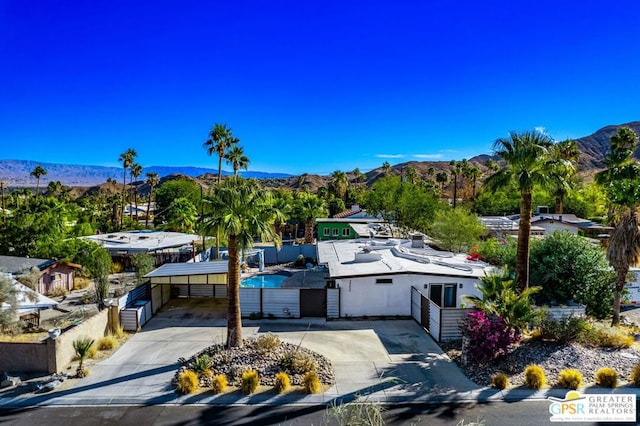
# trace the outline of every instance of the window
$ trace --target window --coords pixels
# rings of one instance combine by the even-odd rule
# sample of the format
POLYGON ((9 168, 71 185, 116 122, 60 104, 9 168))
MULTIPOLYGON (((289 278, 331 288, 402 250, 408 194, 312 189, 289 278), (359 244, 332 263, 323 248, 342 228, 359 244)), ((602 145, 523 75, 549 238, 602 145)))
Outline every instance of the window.
POLYGON ((429 284, 429 298, 437 305, 441 307, 457 307, 457 299, 456 294, 457 284, 429 284))
POLYGON ((326 227, 323 230, 323 236, 330 236, 330 228, 326 227))
POLYGON ((350 228, 344 228, 342 231, 342 236, 347 237, 351 236, 350 235, 350 228))
POLYGON ((337 236, 336 237, 339 235, 339 231, 338 228, 333 228, 332 231, 333 236, 337 236))
POLYGON ((376 279, 376 284, 393 284, 393 279, 389 278, 380 278, 376 279))

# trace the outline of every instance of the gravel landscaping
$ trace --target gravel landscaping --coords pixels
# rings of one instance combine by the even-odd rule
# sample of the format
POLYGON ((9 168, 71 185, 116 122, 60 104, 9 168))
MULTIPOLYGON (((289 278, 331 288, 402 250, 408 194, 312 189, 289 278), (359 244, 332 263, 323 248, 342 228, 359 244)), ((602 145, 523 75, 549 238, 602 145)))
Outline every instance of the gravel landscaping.
POLYGON ((640 362, 640 352, 635 347, 620 349, 589 347, 574 343, 560 344, 554 342, 536 341, 523 343, 514 348, 511 352, 487 366, 479 366, 470 363, 466 365, 462 364, 461 341, 445 343, 443 347, 447 354, 462 370, 472 381, 481 386, 491 385, 491 378, 495 373, 502 372, 508 375, 511 386, 521 386, 524 382, 524 370, 528 365, 536 364, 542 367, 546 375, 549 385, 554 386, 560 371, 568 368, 577 369, 583 376, 585 386, 593 385, 595 381, 595 374, 598 369, 608 367, 615 369, 622 385, 627 379, 634 365, 640 362))

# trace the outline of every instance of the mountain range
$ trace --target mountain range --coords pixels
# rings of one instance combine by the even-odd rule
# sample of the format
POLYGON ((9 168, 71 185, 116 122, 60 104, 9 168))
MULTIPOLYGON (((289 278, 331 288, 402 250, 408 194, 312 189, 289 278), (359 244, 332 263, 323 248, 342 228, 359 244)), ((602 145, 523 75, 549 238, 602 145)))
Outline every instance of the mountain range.
MULTIPOLYGON (((123 170, 119 167, 61 164, 49 163, 30 160, 0 160, 0 180, 10 187, 35 186, 35 180, 29 173, 38 165, 42 166, 48 173, 40 178, 41 187, 45 186, 51 181, 59 181, 65 186, 88 187, 104 184, 109 178, 121 183, 123 170)), ((629 123, 605 126, 592 134, 575 140, 581 152, 580 158, 578 162, 578 171, 588 174, 604 167, 604 158, 609 150, 611 137, 619 127, 625 126, 630 128, 640 135, 640 120, 629 123)), ((296 187, 306 180, 306 185, 312 187, 322 184, 326 177, 306 174, 298 177, 287 174, 252 171, 240 173, 245 177, 263 179, 287 186, 296 187)), ((144 168, 143 173, 156 172, 161 178, 173 175, 186 175, 194 178, 206 175, 217 175, 217 169, 185 166, 152 166, 144 168)), ((419 175, 424 175, 427 169, 432 167, 438 171, 449 169, 447 160, 437 162, 412 162, 393 165, 392 170, 397 173, 409 166, 414 167, 419 175)), ((381 175, 381 169, 376 169, 366 173, 366 182, 370 183, 381 175)), ((482 166, 491 155, 481 154, 468 160, 482 166)), ((635 158, 640 158, 640 147, 635 154, 635 158)), ((223 175, 231 174, 223 170, 223 175)), ((139 178, 144 181, 144 176, 139 178)))

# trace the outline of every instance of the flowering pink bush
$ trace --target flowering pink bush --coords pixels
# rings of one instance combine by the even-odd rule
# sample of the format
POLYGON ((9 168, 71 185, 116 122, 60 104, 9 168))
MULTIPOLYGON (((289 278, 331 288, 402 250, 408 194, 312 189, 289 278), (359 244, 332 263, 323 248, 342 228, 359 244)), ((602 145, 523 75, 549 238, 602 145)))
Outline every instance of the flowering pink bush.
POLYGON ((520 335, 512 328, 507 326, 502 318, 496 315, 488 314, 481 310, 468 313, 461 326, 462 333, 466 341, 463 348, 469 358, 479 364, 485 364, 491 362, 501 355, 505 354, 510 346, 519 341, 520 335))

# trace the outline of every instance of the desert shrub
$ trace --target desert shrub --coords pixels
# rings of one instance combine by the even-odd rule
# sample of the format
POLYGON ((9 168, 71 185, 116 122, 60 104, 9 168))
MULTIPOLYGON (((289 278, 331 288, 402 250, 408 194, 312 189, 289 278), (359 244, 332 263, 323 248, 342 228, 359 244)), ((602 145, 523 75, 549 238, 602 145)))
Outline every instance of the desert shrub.
POLYGON ((212 382, 212 388, 214 393, 218 394, 224 392, 227 386, 227 379, 225 375, 217 375, 213 377, 212 382))
POLYGON ((308 371, 303 378, 303 386, 305 390, 308 394, 312 394, 319 393, 321 389, 321 383, 319 379, 318 374, 314 371, 308 371))
POLYGON ((500 316, 487 314, 483 311, 469 312, 461 325, 461 331, 467 343, 463 349, 472 360, 480 364, 485 364, 494 360, 501 355, 506 353, 508 349, 511 345, 519 340, 519 336, 514 329, 507 326, 500 316))
POLYGON ((289 375, 283 372, 281 372, 276 374, 275 379, 275 383, 274 387, 277 392, 279 393, 283 393, 287 391, 289 389, 290 385, 290 380, 289 375))
POLYGON ((104 337, 99 340, 97 346, 99 350, 109 350, 114 349, 118 345, 117 341, 114 336, 110 335, 104 337))
POLYGON ((595 375, 596 383, 601 386, 609 388, 615 388, 618 383, 618 377, 617 373, 614 369, 605 367, 598 370, 595 375))
POLYGON ((539 329, 541 338, 556 341, 561 343, 565 343, 575 341, 582 341, 584 338, 592 328, 592 327, 585 318, 570 316, 555 320, 550 319, 545 316, 541 321, 539 329))
POLYGON ((578 370, 572 369, 565 369, 560 372, 558 379, 558 385, 564 388, 576 390, 582 385, 583 379, 582 374, 578 370))
POLYGON ((286 353, 281 359, 280 364, 282 368, 296 374, 303 374, 315 370, 317 367, 316 361, 311 354, 297 350, 286 353))
POLYGON ((87 355, 88 358, 92 358, 93 359, 97 355, 98 349, 96 346, 97 345, 92 345, 89 349, 87 355))
POLYGON ((260 312, 252 312, 251 314, 250 312, 249 319, 252 320, 258 320, 263 318, 263 314, 260 312))
POLYGON ((281 342, 278 336, 270 333, 266 333, 266 334, 259 336, 255 342, 256 348, 260 353, 267 353, 272 351, 281 345, 281 342))
POLYGON ((84 289, 88 287, 90 283, 90 279, 83 277, 74 277, 73 285, 73 289, 75 290, 79 290, 84 289))
POLYGON ((111 266, 111 273, 114 274, 120 273, 123 272, 124 268, 122 263, 120 262, 113 262, 111 266))
POLYGON ((212 366, 213 362, 211 358, 208 354, 203 354, 195 359, 192 364, 191 367, 198 376, 202 375, 205 371, 210 370, 211 366, 212 366))
POLYGON ((198 389, 199 383, 198 377, 195 372, 191 371, 184 371, 178 375, 177 382, 177 392, 184 394, 189 394, 194 392, 198 389))
POLYGON ((353 402, 337 404, 333 403, 326 409, 325 416, 325 422, 322 424, 350 425, 359 425, 382 426, 386 424, 384 416, 385 407, 380 402, 367 401, 365 404, 358 400, 353 402))
POLYGON ((112 330, 113 337, 114 336, 119 339, 123 338, 125 336, 125 332, 122 326, 119 326, 112 330))
POLYGON ((492 376, 492 385, 496 388, 502 390, 503 390, 509 387, 509 381, 508 376, 504 373, 496 373, 496 374, 492 376))
POLYGON ((61 287, 57 287, 47 292, 46 295, 50 297, 59 297, 64 296, 68 294, 68 290, 65 288, 61 287))
POLYGON ((542 368, 536 365, 529 365, 525 370, 525 384, 532 389, 541 389, 546 383, 546 377, 544 372, 542 368))
POLYGON ((610 327, 598 327, 592 338, 588 343, 603 347, 614 348, 628 348, 632 346, 634 342, 633 336, 621 329, 610 327))
POLYGON ((638 364, 635 364, 631 371, 629 380, 632 383, 637 387, 640 387, 640 363, 636 363, 638 364))
POLYGON ((257 388, 259 384, 259 379, 258 372, 254 370, 249 370, 242 375, 241 382, 241 386, 242 392, 248 395, 254 392, 257 388))

